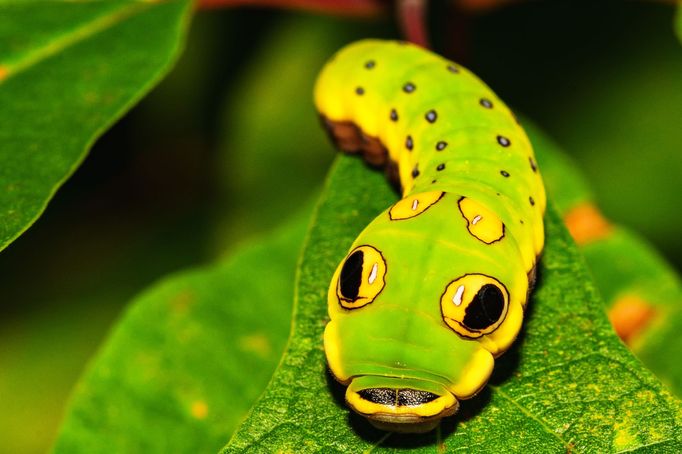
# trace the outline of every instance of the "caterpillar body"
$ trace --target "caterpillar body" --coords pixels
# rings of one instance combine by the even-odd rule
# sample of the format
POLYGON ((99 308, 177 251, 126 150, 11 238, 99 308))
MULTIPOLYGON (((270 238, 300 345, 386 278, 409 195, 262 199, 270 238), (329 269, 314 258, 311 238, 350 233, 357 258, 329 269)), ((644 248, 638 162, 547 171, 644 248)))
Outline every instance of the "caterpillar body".
POLYGON ((460 400, 472 397, 484 387, 492 371, 495 358, 508 349, 519 332, 538 257, 544 244, 543 216, 545 207, 545 192, 530 142, 510 110, 487 86, 465 68, 417 46, 401 42, 364 40, 341 49, 323 68, 315 85, 314 102, 333 140, 343 151, 363 154, 368 163, 386 167, 389 177, 400 183, 402 198, 371 222, 358 236, 332 276, 328 294, 329 321, 324 332, 324 346, 329 368, 336 379, 346 386, 346 404, 381 429, 405 432, 423 432, 433 429, 442 418, 457 412, 460 400))

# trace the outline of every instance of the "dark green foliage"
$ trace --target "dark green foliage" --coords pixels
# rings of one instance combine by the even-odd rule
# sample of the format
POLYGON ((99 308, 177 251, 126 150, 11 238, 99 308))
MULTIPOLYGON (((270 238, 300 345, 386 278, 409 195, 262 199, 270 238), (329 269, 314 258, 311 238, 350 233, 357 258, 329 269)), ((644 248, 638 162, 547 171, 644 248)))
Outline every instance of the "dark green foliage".
POLYGON ((157 83, 178 55, 188 23, 189 0, 156 3, 138 2, 11 2, 0 5, 0 183, 0 249, 4 248, 35 221, 57 189, 77 168, 95 139, 157 83))

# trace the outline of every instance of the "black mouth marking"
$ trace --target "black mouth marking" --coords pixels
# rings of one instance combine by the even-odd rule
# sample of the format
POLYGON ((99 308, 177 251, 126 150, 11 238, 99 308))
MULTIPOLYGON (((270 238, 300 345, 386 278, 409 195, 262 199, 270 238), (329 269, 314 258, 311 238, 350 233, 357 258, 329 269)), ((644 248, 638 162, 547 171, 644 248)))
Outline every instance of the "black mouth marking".
POLYGON ((358 391, 358 395, 363 399, 370 402, 384 405, 399 406, 417 406, 428 403, 435 400, 441 396, 430 392, 411 389, 379 388, 369 388, 358 391))

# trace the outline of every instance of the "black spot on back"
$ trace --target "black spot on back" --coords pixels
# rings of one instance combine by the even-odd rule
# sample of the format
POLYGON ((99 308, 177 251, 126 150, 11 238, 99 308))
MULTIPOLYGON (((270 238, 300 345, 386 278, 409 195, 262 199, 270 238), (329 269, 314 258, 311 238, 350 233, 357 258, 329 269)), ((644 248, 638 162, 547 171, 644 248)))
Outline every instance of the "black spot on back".
POLYGON ((433 110, 429 110, 425 115, 426 120, 430 123, 434 123, 437 119, 437 115, 436 111, 432 109, 433 110))
POLYGON ((471 303, 466 307, 463 323, 467 328, 474 330, 482 330, 492 325, 498 321, 502 314, 504 309, 504 297, 501 290, 496 286, 492 284, 485 284, 478 292, 471 303))
POLYGON ((481 106, 482 106, 486 108, 491 109, 493 106, 492 102, 486 98, 481 98, 479 102, 481 106))
POLYGON ((397 121, 399 117, 398 118, 398 114, 396 110, 397 109, 391 109, 390 115, 390 119, 395 122, 396 121, 397 121))
POLYGON ((414 145, 413 142, 411 135, 408 135, 406 139, 405 145, 407 149, 411 151, 412 150, 414 145))
POLYGON ((362 277, 362 268, 364 259, 364 255, 363 251, 359 250, 349 256, 343 266, 339 278, 340 292, 343 297, 351 301, 356 300, 358 296, 362 277))
POLYGON ((403 85, 403 91, 407 93, 411 93, 415 91, 416 90, 416 86, 411 82, 409 82, 403 85))
POLYGON ((445 166, 445 165, 446 164, 442 163, 437 166, 437 171, 441 171, 444 170, 445 166))
POLYGON ((533 206, 535 205, 535 202, 532 196, 530 196, 529 199, 530 205, 533 206))
POLYGON ((355 90, 356 94, 361 95, 365 94, 364 93, 364 89, 361 87, 357 87, 355 90))
POLYGON ((537 172, 537 166, 535 162, 532 157, 529 157, 529 160, 530 166, 533 172, 537 172))
POLYGON ((366 69, 370 69, 374 68, 376 63, 375 62, 374 60, 370 60, 365 63, 365 67, 366 69))
POLYGON ((436 149, 437 151, 441 151, 447 147, 447 142, 443 141, 438 141, 436 145, 436 149))
POLYGON ((459 71, 457 67, 451 64, 447 66, 448 71, 452 72, 453 73, 459 73, 459 71))
POLYGON ((420 173, 418 169, 418 165, 415 165, 415 166, 411 173, 413 178, 416 178, 420 173))
POLYGON ((503 136, 499 135, 497 137, 497 141, 501 146, 506 147, 510 146, 511 143, 509 139, 503 136))
POLYGON ((510 175, 507 171, 503 170, 501 170, 500 173, 503 177, 508 178, 510 175))

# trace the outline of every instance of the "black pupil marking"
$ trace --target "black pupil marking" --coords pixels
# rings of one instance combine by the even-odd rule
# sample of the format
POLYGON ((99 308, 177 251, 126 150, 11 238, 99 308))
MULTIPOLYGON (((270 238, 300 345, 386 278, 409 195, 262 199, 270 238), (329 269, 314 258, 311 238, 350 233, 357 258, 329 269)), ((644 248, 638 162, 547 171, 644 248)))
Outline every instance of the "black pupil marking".
POLYGON ((362 268, 364 259, 364 255, 363 251, 359 250, 349 256, 343 266, 340 275, 340 292, 343 298, 345 298, 351 301, 355 301, 358 297, 361 284, 362 274, 362 268))
POLYGON ((356 90, 355 90, 358 95, 360 95, 364 94, 364 89, 361 87, 357 87, 356 90))
POLYGON ((370 69, 374 68, 375 64, 375 62, 374 60, 370 60, 365 63, 365 68, 370 69))
POLYGON ((485 98, 481 98, 480 100, 480 104, 484 107, 489 109, 493 107, 493 105, 491 101, 485 98))
POLYGON ((442 163, 437 166, 437 171, 441 171, 445 168, 445 164, 442 163))
POLYGON ((529 201, 531 206, 534 206, 535 204, 535 202, 532 196, 530 198, 529 196, 529 201))
POLYGON ((430 392, 406 388, 404 389, 382 388, 369 388, 358 391, 358 395, 364 400, 382 405, 399 406, 419 406, 435 400, 440 396, 430 392))
POLYGON ((502 176, 506 178, 510 176, 510 175, 507 171, 503 170, 501 170, 500 173, 502 176))
POLYGON ((503 136, 498 135, 497 137, 497 141, 500 145, 504 147, 508 147, 510 144, 510 140, 507 138, 503 136))
POLYGON ((412 150, 413 148, 413 141, 411 136, 409 134, 406 139, 406 147, 408 150, 412 150))
POLYGON ((470 304, 466 307, 463 323, 467 328, 474 330, 482 330, 496 323, 502 315, 504 308, 504 297, 500 289, 496 286, 492 284, 485 284, 478 292, 470 304))
POLYGON ((398 115, 396 110, 394 109, 392 109, 390 113, 390 119, 393 121, 397 121, 398 119, 398 115))
POLYGON ((403 91, 405 91, 407 93, 412 93, 416 88, 416 87, 413 83, 409 82, 403 86, 403 91))
POLYGON ((443 141, 439 141, 436 145, 436 149, 437 151, 441 151, 447 147, 447 142, 443 141))
POLYGON ((435 122, 437 118, 437 114, 435 110, 431 110, 426 113, 425 117, 428 122, 433 123, 435 122))

